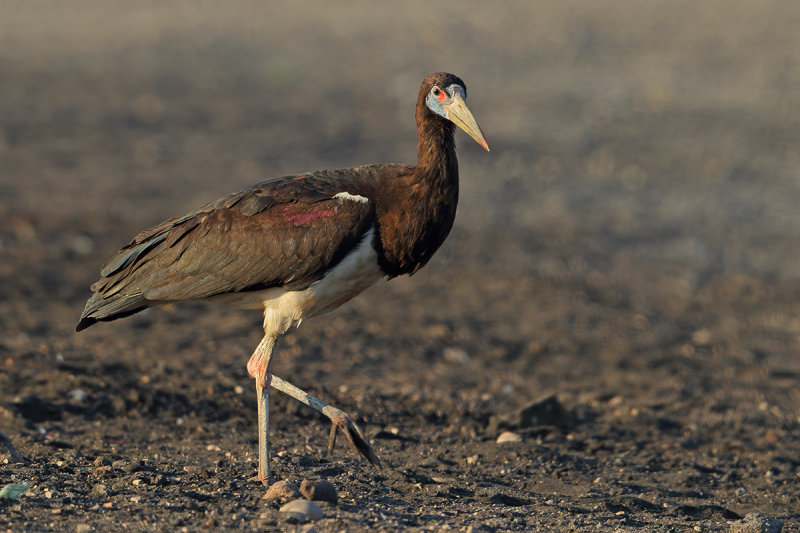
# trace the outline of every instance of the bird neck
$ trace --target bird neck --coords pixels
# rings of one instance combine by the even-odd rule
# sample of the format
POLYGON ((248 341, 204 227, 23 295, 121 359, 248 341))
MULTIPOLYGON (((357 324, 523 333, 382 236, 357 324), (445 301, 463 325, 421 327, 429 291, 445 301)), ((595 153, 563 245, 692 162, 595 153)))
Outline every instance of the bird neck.
POLYGON ((417 108, 418 150, 417 164, 411 171, 391 180, 381 192, 377 207, 379 231, 379 263, 384 274, 391 277, 406 274, 412 274, 424 266, 446 238, 454 222, 458 197, 458 168, 454 140, 454 128, 451 123, 432 113, 424 106, 424 98, 420 97, 417 108))
POLYGON ((455 148, 454 133, 454 124, 437 116, 433 116, 429 111, 417 108, 418 155, 415 173, 418 179, 423 180, 432 185, 436 184, 449 187, 458 187, 458 166, 455 148))

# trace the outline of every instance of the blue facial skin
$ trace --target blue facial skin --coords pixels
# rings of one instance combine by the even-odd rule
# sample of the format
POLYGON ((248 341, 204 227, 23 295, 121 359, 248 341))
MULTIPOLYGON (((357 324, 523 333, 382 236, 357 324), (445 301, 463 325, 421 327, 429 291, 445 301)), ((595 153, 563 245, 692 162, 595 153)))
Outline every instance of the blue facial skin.
POLYGON ((465 90, 459 84, 452 84, 444 90, 449 97, 443 102, 439 102, 433 94, 431 89, 426 98, 426 104, 429 109, 435 113, 445 118, 448 118, 446 108, 445 110, 444 105, 449 104, 452 98, 455 94, 459 94, 465 100, 465 90))

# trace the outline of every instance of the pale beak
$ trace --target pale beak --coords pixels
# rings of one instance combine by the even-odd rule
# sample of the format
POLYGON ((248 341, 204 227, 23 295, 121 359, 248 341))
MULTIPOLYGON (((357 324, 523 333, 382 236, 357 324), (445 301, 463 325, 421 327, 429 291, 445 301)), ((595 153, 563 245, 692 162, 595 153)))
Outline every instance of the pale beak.
POLYGON ((489 152, 489 145, 477 123, 462 97, 458 94, 454 95, 451 103, 444 107, 447 114, 447 118, 463 130, 484 148, 489 152))

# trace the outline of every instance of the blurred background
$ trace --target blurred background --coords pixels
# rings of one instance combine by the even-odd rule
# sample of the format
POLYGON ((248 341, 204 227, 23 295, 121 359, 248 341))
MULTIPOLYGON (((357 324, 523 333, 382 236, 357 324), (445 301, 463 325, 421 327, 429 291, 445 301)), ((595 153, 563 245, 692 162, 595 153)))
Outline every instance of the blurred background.
POLYGON ((0 348, 18 392, 43 385, 23 377, 58 354, 89 354, 92 360, 129 361, 143 372, 153 363, 200 372, 203 365, 220 365, 223 378, 246 385, 244 363, 259 337, 260 317, 216 307, 149 313, 73 335, 72 330, 102 262, 142 229, 270 176, 378 162, 413 162, 416 155, 414 109, 419 83, 429 71, 448 70, 466 80, 469 105, 493 148, 489 154, 460 132, 461 203, 452 236, 423 272, 373 289, 328 319, 312 321, 289 335, 276 370, 335 389, 345 382, 367 394, 376 388, 412 403, 415 386, 454 404, 466 400, 487 418, 496 405, 516 405, 544 391, 556 392, 568 406, 595 410, 608 419, 630 424, 630 409, 664 409, 689 433, 707 438, 708 450, 731 438, 756 455, 798 441, 800 349, 800 4, 793 2, 706 1, 485 2, 321 2, 111 2, 77 0, 62 3, 0 2, 0 348), (752 436, 753 424, 774 432, 752 436), (431 371, 408 375, 416 364, 431 371))
MULTIPOLYGON (((439 259, 413 282, 398 279, 398 287, 373 291, 426 293, 433 289, 441 299, 430 312, 478 321, 524 347, 578 342, 559 326, 550 339, 549 326, 585 311, 593 317, 578 325, 594 348, 629 342, 631 319, 652 321, 678 350, 693 331, 704 330, 740 355, 779 340, 783 349, 796 349, 800 332, 796 300, 800 286, 800 201, 799 166, 800 9, 792 3, 710 2, 583 3, 563 2, 446 5, 412 1, 403 9, 367 3, 300 2, 289 7, 260 2, 148 2, 119 4, 80 0, 66 4, 4 2, 0 46, 0 241, 4 258, 0 270, 10 332, 68 331, 100 263, 139 230, 269 176, 384 161, 413 162, 416 153, 413 111, 419 81, 430 71, 450 70, 467 81, 470 104, 493 148, 487 155, 465 137, 459 138, 463 182, 457 224, 439 259)), ((431 317, 420 311, 420 326, 431 317)))

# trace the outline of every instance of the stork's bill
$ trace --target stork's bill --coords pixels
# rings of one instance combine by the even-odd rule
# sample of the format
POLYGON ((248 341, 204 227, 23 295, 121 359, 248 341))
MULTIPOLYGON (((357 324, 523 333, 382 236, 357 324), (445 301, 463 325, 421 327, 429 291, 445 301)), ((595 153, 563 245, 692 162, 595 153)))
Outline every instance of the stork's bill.
POLYGON ((485 149, 490 150, 488 143, 477 122, 468 108, 464 100, 459 94, 455 94, 452 98, 452 102, 450 104, 443 106, 446 112, 446 118, 450 120, 469 135, 485 149))

